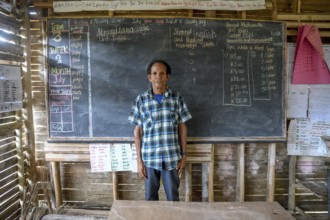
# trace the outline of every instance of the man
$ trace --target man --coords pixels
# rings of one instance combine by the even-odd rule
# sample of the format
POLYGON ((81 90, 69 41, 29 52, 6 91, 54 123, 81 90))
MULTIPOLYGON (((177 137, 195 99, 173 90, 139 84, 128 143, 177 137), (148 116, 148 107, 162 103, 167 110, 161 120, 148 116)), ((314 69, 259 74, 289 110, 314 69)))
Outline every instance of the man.
POLYGON ((147 69, 147 77, 152 86, 147 91, 137 96, 129 117, 129 121, 135 125, 134 134, 134 138, 137 154, 137 160, 139 176, 145 180, 145 200, 159 200, 158 192, 160 187, 160 178, 162 178, 167 200, 170 201, 179 201, 179 192, 180 176, 185 166, 186 154, 187 130, 185 123, 191 116, 183 99, 180 94, 172 90, 167 86, 171 73, 171 68, 168 63, 162 60, 154 60, 149 65, 147 69))

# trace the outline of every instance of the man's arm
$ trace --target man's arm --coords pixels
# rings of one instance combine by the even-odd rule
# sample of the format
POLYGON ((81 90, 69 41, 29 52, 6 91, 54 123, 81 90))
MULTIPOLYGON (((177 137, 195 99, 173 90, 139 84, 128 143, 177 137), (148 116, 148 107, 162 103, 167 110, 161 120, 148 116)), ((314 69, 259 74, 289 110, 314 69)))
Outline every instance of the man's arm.
POLYGON ((137 155, 137 161, 139 176, 145 178, 147 177, 146 170, 144 164, 142 160, 141 150, 142 144, 142 127, 136 125, 134 131, 134 141, 136 149, 137 155))
POLYGON ((181 150, 182 158, 179 162, 177 166, 177 169, 179 173, 179 177, 180 176, 185 166, 186 158, 186 154, 187 136, 187 127, 185 123, 180 123, 179 126, 179 138, 181 150))

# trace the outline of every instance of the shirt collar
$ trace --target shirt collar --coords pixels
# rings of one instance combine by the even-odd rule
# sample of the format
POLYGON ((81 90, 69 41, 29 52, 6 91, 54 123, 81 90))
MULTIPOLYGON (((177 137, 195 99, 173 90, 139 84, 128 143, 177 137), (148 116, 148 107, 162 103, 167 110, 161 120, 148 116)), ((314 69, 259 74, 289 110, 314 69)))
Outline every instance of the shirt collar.
MULTIPOLYGON (((169 97, 169 95, 171 92, 172 91, 170 87, 168 85, 164 94, 164 97, 169 97)), ((148 90, 148 94, 149 98, 153 98, 152 87, 151 85, 148 90)))

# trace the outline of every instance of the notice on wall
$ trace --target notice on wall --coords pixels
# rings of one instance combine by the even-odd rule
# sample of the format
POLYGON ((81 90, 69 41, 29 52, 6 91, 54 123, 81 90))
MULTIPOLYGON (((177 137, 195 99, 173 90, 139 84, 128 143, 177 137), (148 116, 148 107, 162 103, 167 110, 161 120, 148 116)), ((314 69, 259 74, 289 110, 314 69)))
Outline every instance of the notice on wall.
POLYGON ((290 118, 307 118, 308 106, 309 90, 308 85, 290 85, 288 90, 288 94, 287 96, 288 100, 287 113, 287 117, 290 118))
POLYGON ((100 1, 82 0, 80 1, 54 1, 53 6, 54 12, 67 12, 90 11, 104 11, 127 10, 158 10, 181 9, 211 10, 232 10, 236 11, 251 10, 256 10, 265 9, 265 0, 138 0, 140 1, 132 0, 116 0, 100 1))
POLYGON ((132 172, 138 172, 137 159, 137 155, 136 148, 135 144, 133 144, 131 150, 132 148, 132 172))
POLYGON ((110 144, 90 144, 89 149, 90 147, 90 156, 91 172, 107 172, 111 171, 111 161, 110 148, 110 144))
POLYGON ((104 172, 129 171, 133 171, 132 166, 132 161, 133 155, 130 144, 90 144, 90 154, 91 172, 104 172))
POLYGON ((22 84, 20 67, 18 66, 4 65, 0 65, 0 112, 6 112, 18 110, 22 108, 23 106, 23 97, 22 84))
POLYGON ((111 147, 111 165, 112 171, 116 172, 117 171, 131 171, 132 169, 132 153, 131 149, 130 144, 113 144, 111 147))
POLYGON ((330 121, 330 85, 311 85, 310 87, 309 100, 309 112, 308 110, 309 118, 313 121, 330 121))
POLYGON ((330 136, 330 122, 324 121, 313 121, 306 119, 295 119, 290 122, 288 133, 288 155, 292 155, 315 156, 319 156, 330 157, 330 152, 324 143, 322 139, 323 136, 330 136))

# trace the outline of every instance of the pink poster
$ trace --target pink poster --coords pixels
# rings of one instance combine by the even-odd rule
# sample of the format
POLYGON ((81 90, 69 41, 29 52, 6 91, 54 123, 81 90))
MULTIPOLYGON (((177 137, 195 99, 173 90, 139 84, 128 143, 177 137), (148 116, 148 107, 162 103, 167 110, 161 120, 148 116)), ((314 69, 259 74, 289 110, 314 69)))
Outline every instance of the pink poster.
POLYGON ((324 58, 324 54, 321 40, 320 35, 318 29, 314 26, 306 25, 298 27, 298 32, 296 48, 295 53, 295 60, 294 64, 292 84, 330 84, 330 74, 329 69, 326 63, 324 58))

